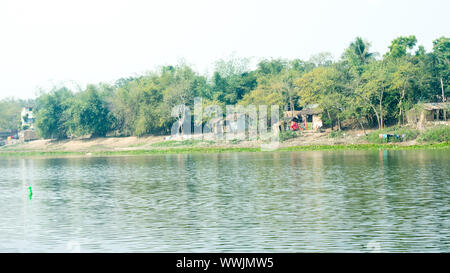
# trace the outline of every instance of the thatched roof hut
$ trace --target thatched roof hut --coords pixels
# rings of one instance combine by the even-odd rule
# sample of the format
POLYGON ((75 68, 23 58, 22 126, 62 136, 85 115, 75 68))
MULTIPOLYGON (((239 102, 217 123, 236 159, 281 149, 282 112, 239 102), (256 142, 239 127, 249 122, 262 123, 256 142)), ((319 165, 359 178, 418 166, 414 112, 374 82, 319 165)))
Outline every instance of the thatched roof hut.
POLYGON ((417 105, 413 108, 407 112, 407 120, 409 124, 416 124, 419 129, 424 127, 425 123, 430 122, 437 122, 446 121, 450 120, 450 102, 441 102, 437 103, 422 103, 417 105))
POLYGON ((294 111, 284 111, 284 119, 285 123, 288 122, 293 121, 301 124, 300 128, 304 128, 307 130, 316 130, 322 127, 323 125, 321 118, 321 113, 322 115, 323 110, 319 108, 317 104, 309 105, 303 109, 294 111))

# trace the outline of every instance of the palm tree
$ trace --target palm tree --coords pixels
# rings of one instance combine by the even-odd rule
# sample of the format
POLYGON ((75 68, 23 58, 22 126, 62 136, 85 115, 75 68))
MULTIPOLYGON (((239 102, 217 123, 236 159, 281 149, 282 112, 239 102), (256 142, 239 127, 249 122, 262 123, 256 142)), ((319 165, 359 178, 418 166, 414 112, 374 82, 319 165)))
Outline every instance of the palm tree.
POLYGON ((351 43, 349 47, 345 51, 343 55, 343 59, 347 60, 350 66, 355 69, 360 73, 362 73, 362 66, 375 59, 376 53, 369 52, 371 44, 360 37, 357 37, 355 41, 351 43))

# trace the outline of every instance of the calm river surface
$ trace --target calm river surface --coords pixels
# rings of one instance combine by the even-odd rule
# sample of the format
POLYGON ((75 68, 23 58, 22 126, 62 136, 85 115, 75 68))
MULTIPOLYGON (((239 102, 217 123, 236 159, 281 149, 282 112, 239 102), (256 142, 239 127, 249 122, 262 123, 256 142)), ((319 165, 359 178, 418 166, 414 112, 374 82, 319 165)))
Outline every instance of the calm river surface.
POLYGON ((285 252, 450 252, 450 152, 446 150, 410 151, 364 151, 196 154, 116 157, 56 158, 0 158, 0 252, 285 252), (33 190, 32 198, 27 194, 30 184, 33 190))

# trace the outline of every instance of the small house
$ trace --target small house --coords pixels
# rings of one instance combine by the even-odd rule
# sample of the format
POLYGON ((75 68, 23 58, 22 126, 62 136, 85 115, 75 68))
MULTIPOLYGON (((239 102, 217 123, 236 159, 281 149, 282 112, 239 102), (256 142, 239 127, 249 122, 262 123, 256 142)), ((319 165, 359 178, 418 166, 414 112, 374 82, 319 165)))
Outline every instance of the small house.
POLYGON ((257 130, 256 124, 257 120, 255 120, 252 116, 245 113, 235 113, 227 115, 225 118, 214 118, 207 122, 207 126, 209 127, 211 133, 216 136, 228 133, 233 134, 248 134, 250 130, 257 130))
POLYGON ((423 128, 426 123, 431 122, 445 122, 450 120, 450 102, 441 102, 439 103, 427 103, 419 104, 415 107, 407 112, 407 120, 409 124, 417 124, 417 128, 423 128))
POLYGON ((14 135, 14 133, 10 130, 6 131, 0 131, 0 140, 5 140, 9 137, 14 135))
POLYGON ((21 118, 22 128, 24 130, 30 129, 34 129, 34 125, 35 119, 33 113, 33 108, 31 107, 24 107, 22 110, 21 114, 21 118))
POLYGON ((38 139, 38 137, 35 131, 34 130, 28 129, 29 130, 24 130, 19 133, 19 141, 22 142, 26 142, 38 139))
POLYGON ((217 135, 223 134, 224 130, 224 127, 225 123, 223 118, 213 118, 207 123, 209 126, 212 134, 217 135))
POLYGON ((299 130, 317 130, 321 128, 323 124, 321 117, 322 111, 317 104, 312 105, 307 105, 304 109, 300 110, 296 110, 286 111, 284 113, 285 125, 286 123, 288 127, 291 121, 297 123, 299 130))

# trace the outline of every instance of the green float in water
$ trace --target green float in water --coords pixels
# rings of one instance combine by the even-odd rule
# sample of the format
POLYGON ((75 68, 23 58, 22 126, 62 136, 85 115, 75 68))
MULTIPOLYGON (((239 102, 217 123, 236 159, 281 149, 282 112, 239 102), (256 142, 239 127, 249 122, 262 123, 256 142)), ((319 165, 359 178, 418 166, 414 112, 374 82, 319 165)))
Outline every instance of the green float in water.
POLYGON ((30 186, 28 187, 29 191, 29 198, 31 201, 32 197, 32 193, 33 195, 32 191, 32 187, 30 186))

